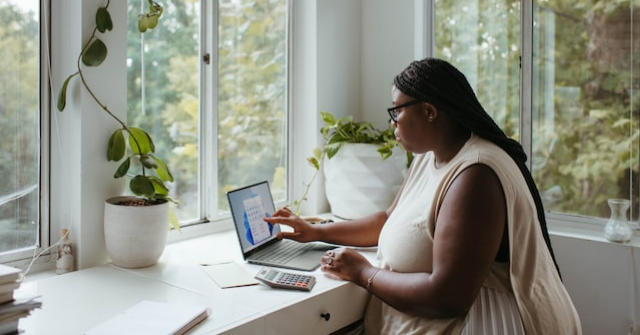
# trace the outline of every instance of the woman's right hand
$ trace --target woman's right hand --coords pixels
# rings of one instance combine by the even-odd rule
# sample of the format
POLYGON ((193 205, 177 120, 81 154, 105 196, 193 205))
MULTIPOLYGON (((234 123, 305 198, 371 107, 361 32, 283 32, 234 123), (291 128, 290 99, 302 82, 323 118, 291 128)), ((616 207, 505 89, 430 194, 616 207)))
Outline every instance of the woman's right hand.
POLYGON ((285 238, 301 242, 319 241, 319 233, 318 228, 297 216, 289 208, 285 207, 280 209, 279 209, 270 217, 265 217, 264 220, 270 224, 283 224, 293 228, 293 232, 289 232, 281 231, 278 235, 279 239, 285 238))

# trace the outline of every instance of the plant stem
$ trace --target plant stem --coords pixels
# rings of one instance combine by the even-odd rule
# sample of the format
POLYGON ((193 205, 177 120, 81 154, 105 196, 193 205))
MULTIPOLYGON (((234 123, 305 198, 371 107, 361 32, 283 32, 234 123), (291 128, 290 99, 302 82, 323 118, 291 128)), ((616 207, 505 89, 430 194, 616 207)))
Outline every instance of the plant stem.
POLYGON ((306 200, 306 198, 311 186, 316 178, 320 170, 321 163, 324 159, 325 153, 323 152, 321 157, 318 163, 318 167, 312 177, 312 178, 309 183, 307 183, 305 190, 303 194, 300 199, 294 202, 296 206, 295 208, 295 212, 293 212, 297 215, 300 215, 300 208, 302 201, 306 200))
MULTIPOLYGON (((96 36, 96 31, 97 33, 99 27, 95 26, 90 37, 84 45, 81 52, 78 57, 77 62, 77 66, 79 75, 84 86, 90 94, 96 103, 116 121, 128 132, 128 128, 124 122, 122 121, 111 112, 106 105, 103 104, 97 97, 91 89, 87 83, 81 68, 81 62, 82 56, 86 51, 90 44, 96 36)), ((108 0, 105 9, 109 8, 110 0, 108 0)))
MULTIPOLYGON (((121 125, 122 129, 128 133, 130 137, 134 140, 138 149, 138 155, 142 155, 141 147, 135 136, 133 136, 129 128, 125 123, 109 110, 109 109, 106 105, 102 103, 94 93, 88 84, 85 78, 82 70, 81 61, 82 57, 86 51, 90 44, 96 36, 96 31, 97 33, 99 27, 95 26, 90 37, 84 45, 81 52, 78 57, 77 61, 77 65, 78 73, 81 79, 83 85, 97 104, 109 115, 117 122, 121 125)), ((107 0, 107 3, 104 9, 108 9, 111 0, 107 0)), ((142 172, 145 176, 145 169, 142 165, 142 172)))

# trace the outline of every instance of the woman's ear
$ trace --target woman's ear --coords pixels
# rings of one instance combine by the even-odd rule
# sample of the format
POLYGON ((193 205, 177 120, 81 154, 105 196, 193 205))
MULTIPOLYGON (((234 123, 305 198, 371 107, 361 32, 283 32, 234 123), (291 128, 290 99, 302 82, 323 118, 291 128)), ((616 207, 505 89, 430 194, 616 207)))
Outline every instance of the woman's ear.
POLYGON ((425 102, 423 103, 424 109, 424 111, 428 121, 431 122, 432 122, 436 119, 438 115, 438 111, 436 107, 429 103, 425 102))

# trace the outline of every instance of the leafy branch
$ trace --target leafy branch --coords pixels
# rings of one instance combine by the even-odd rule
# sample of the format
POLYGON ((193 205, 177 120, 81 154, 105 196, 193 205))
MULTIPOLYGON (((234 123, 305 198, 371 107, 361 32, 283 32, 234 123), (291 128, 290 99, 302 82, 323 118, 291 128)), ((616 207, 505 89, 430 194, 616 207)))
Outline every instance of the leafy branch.
MULTIPOLYGON (((108 8, 111 0, 108 0, 106 6, 101 7, 97 10, 95 18, 96 24, 89 39, 83 46, 77 60, 77 71, 69 76, 64 82, 58 96, 57 109, 61 112, 65 109, 68 85, 74 77, 79 76, 82 84, 100 108, 119 124, 119 128, 110 137, 107 149, 107 161, 119 161, 124 158, 128 147, 131 152, 115 171, 114 178, 121 178, 129 173, 132 160, 137 160, 140 164, 141 172, 132 176, 129 187, 133 194, 143 198, 148 202, 167 201, 173 201, 169 196, 169 190, 164 182, 173 182, 173 176, 163 160, 154 155, 155 151, 155 145, 150 135, 140 128, 129 126, 115 115, 97 96, 86 80, 83 71, 84 67, 96 67, 102 64, 107 56, 108 50, 104 42, 100 39, 100 35, 112 30, 113 24, 108 8)), ((138 24, 139 31, 143 33, 149 29, 155 28, 163 11, 162 6, 152 0, 148 0, 149 12, 140 14, 138 24)))

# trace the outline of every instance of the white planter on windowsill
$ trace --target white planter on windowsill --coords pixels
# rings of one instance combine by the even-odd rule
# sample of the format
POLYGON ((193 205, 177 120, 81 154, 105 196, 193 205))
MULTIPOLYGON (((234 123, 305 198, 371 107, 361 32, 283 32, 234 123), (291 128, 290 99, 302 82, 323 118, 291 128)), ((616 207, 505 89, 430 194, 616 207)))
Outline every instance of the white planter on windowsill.
POLYGON ((118 205, 117 203, 130 197, 115 197, 106 200, 104 216, 104 230, 106 249, 114 265, 126 268, 139 268, 146 267, 156 264, 163 252, 165 247, 169 228, 169 202, 150 206, 132 206, 118 205))
POLYGON ((377 151, 378 146, 371 144, 350 143, 343 145, 334 157, 324 160, 325 187, 327 199, 330 205, 332 214, 343 219, 356 219, 381 210, 386 210, 392 203, 403 181, 406 169, 406 160, 405 153, 397 147, 394 151, 394 155, 383 161, 377 151))

